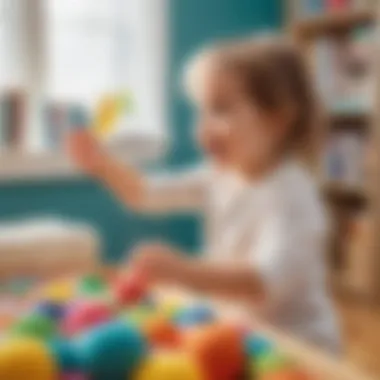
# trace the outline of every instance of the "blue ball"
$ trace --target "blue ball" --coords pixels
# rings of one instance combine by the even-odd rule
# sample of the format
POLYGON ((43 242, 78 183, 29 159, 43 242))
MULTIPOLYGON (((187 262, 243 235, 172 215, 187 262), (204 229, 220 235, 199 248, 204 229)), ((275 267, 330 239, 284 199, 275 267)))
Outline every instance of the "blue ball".
POLYGON ((80 360, 82 369, 91 376, 92 379, 102 379, 123 380, 127 379, 140 363, 145 356, 148 349, 147 344, 141 333, 136 328, 121 322, 112 322, 102 325, 86 333, 77 339, 75 343, 80 360))
POLYGON ((211 308, 206 305, 197 305, 180 310, 175 316, 174 319, 175 324, 181 327, 189 327, 197 325, 212 323, 215 319, 215 313, 211 308))
POLYGON ((58 367, 61 372, 75 372, 80 369, 80 363, 79 358, 77 354, 76 348, 68 341, 64 340, 56 340, 51 342, 49 347, 52 354, 58 367))
POLYGON ((259 335, 254 334, 250 334, 245 340, 244 345, 246 354, 250 357, 259 357, 265 355, 266 355, 274 350, 273 344, 267 339, 259 335))
POLYGON ((66 312, 66 307, 63 305, 59 303, 47 301, 45 301, 40 303, 36 306, 35 311, 39 314, 47 317, 57 321, 61 320, 64 316, 66 312))

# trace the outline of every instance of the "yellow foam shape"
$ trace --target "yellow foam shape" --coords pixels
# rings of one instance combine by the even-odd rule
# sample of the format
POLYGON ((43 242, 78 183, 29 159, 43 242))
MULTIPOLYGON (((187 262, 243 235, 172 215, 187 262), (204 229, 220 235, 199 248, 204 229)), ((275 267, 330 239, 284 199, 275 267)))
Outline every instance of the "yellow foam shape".
POLYGON ((0 346, 0 379, 9 380, 54 380, 58 379, 58 372, 50 355, 46 347, 41 343, 35 340, 27 339, 16 339, 2 342, 0 346))
POLYGON ((162 352, 156 352, 152 354, 140 368, 137 372, 134 380, 179 380, 177 379, 186 380, 203 380, 201 373, 197 365, 193 361, 190 356, 184 353, 181 353, 169 351, 164 351, 162 352))
POLYGON ((94 125, 94 132, 101 137, 106 135, 111 132, 115 128, 117 121, 120 116, 122 112, 122 105, 120 100, 115 96, 107 96, 102 99, 96 111, 94 125))
POLYGON ((74 296, 74 285, 72 281, 60 281, 48 285, 43 289, 42 293, 42 297, 50 301, 55 302, 66 302, 74 296))

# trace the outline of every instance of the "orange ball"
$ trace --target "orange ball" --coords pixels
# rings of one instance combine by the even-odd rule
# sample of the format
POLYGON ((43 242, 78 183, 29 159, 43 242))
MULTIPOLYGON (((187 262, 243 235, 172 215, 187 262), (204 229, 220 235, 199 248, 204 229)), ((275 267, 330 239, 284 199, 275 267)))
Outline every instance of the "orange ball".
POLYGON ((173 324, 168 320, 162 317, 158 317, 150 319, 144 324, 143 329, 145 335, 147 339, 152 346, 161 347, 171 348, 179 346, 181 341, 181 335, 179 329, 173 324))
POLYGON ((202 369, 206 380, 228 380, 239 377, 244 370, 245 364, 245 357, 242 337, 238 330, 232 326, 221 324, 211 325, 196 328, 188 331, 184 340, 184 348, 193 355, 198 364, 202 369))

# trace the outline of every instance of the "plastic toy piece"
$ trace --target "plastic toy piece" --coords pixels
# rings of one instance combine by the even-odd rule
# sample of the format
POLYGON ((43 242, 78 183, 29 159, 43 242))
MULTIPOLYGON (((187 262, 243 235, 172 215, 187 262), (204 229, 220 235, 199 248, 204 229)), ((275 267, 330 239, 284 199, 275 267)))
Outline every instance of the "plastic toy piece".
POLYGON ((14 339, 3 342, 0 346, 0 379, 15 380, 23 380, 27 379, 40 380, 49 380, 58 378, 58 370, 55 366, 52 358, 46 347, 41 343, 35 340, 27 339, 14 339))
POLYGON ((54 320, 46 316, 35 314, 30 315, 26 316, 14 324, 11 329, 12 335, 23 337, 30 337, 42 339, 50 339, 57 334, 57 326, 54 320))
POLYGON ((79 294, 89 296, 95 295, 96 296, 102 294, 107 288, 107 286, 105 282, 100 276, 94 275, 89 275, 82 278, 79 283, 78 290, 79 294))
POLYGON ((114 289, 115 298, 120 305, 127 305, 136 304, 146 296, 147 292, 147 286, 145 278, 141 274, 136 272, 137 273, 132 273, 122 277, 116 281, 114 289))
POLYGON ((202 380, 204 379, 199 368, 192 358, 184 353, 177 353, 170 351, 166 352, 161 352, 153 353, 141 367, 137 372, 135 379, 138 380, 202 380))
POLYGON ((110 322, 86 333, 77 340, 76 345, 81 361, 81 365, 85 372, 89 374, 91 378, 100 379, 128 379, 131 374, 137 369, 146 355, 147 351, 147 344, 141 333, 135 328, 124 323, 118 322, 110 322))

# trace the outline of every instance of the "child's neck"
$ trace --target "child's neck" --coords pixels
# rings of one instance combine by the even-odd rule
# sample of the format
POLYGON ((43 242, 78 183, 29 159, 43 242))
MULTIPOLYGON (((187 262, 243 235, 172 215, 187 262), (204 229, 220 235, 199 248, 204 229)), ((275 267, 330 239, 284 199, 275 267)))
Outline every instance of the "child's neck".
POLYGON ((244 164, 241 164, 235 167, 234 171, 237 172, 240 177, 244 180, 250 182, 254 182, 262 180, 266 178, 272 174, 278 167, 283 165, 284 163, 288 161, 288 157, 274 157, 271 159, 259 164, 255 164, 248 162, 244 164))

